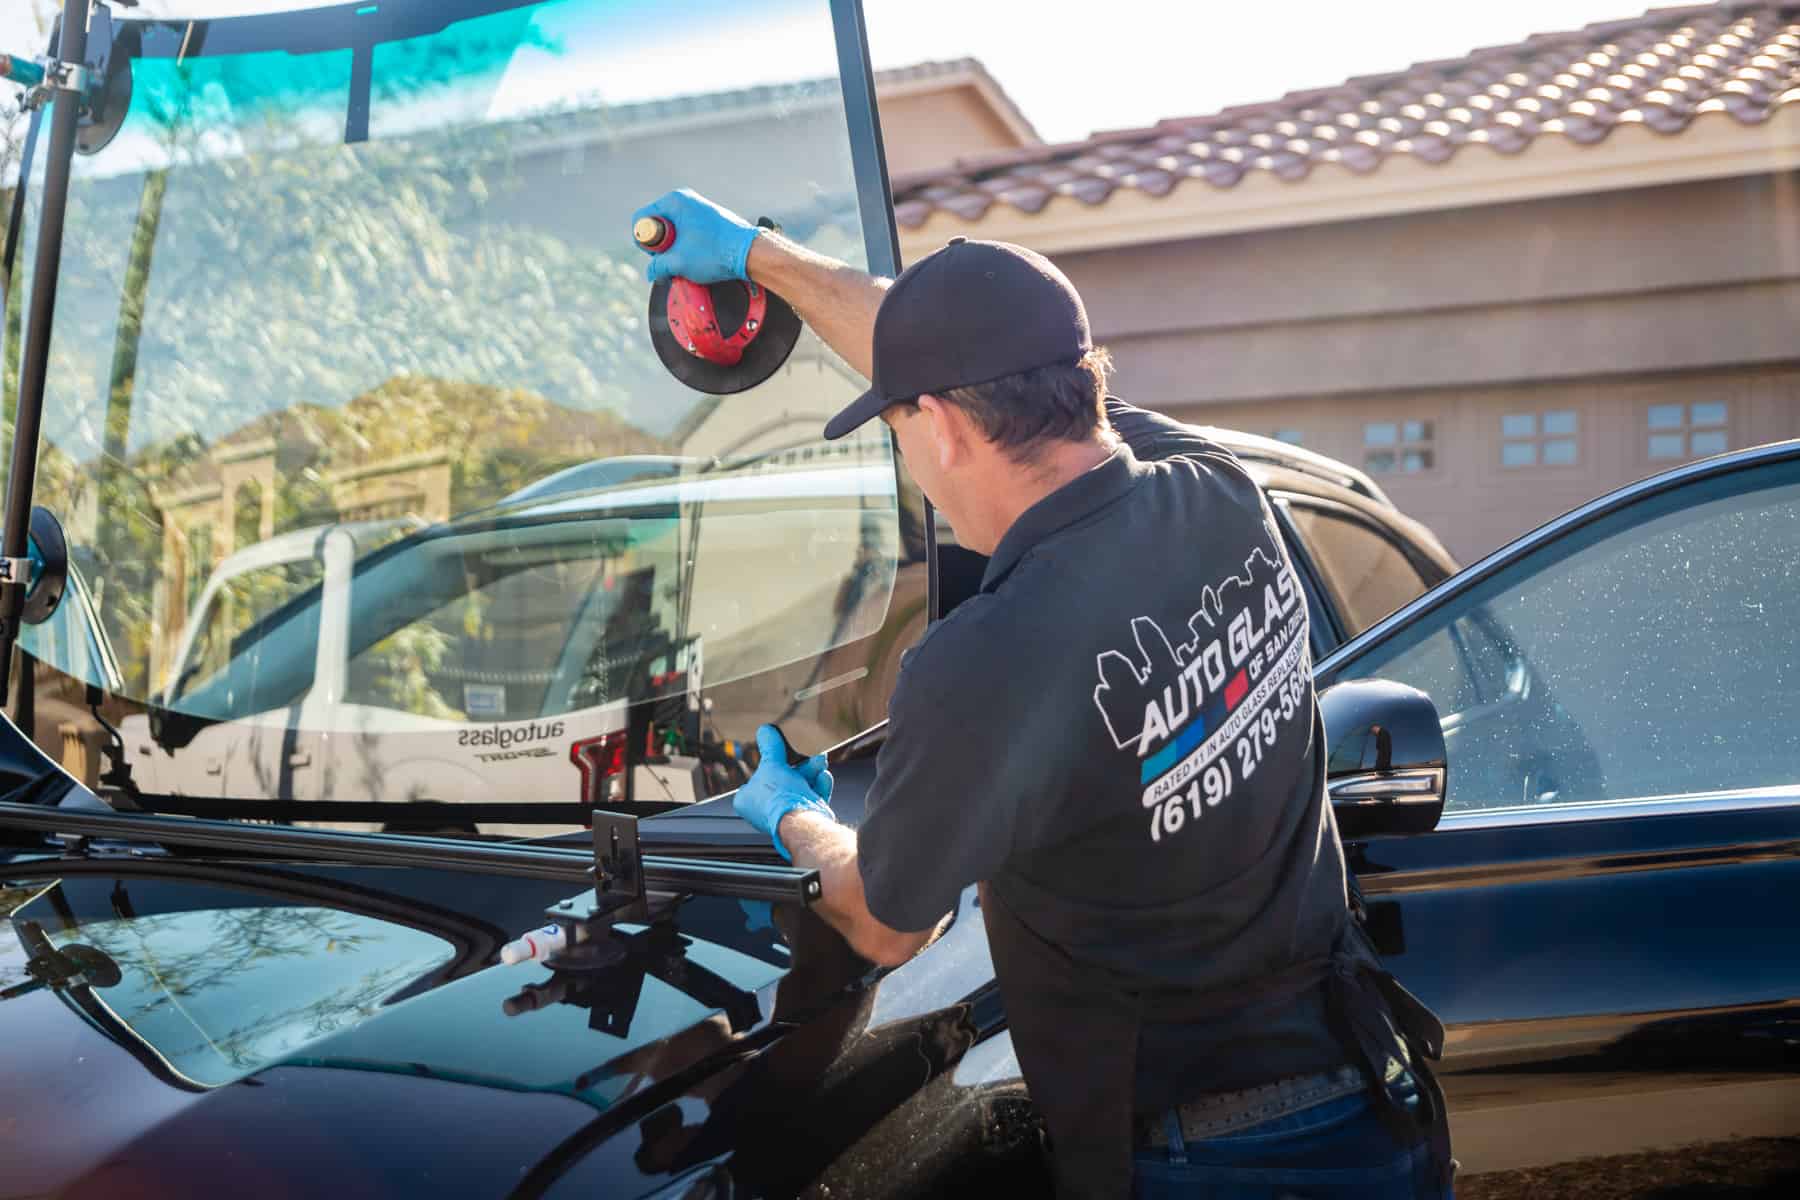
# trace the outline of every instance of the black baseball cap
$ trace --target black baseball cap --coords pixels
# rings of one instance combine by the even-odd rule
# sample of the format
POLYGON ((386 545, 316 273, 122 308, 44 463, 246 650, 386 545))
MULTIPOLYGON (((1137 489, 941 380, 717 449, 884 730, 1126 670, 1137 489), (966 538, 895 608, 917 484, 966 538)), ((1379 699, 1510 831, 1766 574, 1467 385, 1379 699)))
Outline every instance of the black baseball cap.
POLYGON ((892 404, 960 387, 976 385, 1043 366, 1078 360, 1092 348, 1089 323, 1082 301, 1064 274, 1043 255, 1014 244, 957 237, 902 272, 883 298, 876 318, 873 343, 873 386, 826 423, 825 439, 842 438, 892 404))

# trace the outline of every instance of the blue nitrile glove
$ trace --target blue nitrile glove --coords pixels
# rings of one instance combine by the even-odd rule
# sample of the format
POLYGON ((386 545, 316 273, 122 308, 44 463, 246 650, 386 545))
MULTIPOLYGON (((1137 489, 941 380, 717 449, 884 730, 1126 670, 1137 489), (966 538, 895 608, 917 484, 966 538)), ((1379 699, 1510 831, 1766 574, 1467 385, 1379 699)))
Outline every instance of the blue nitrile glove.
POLYGON ((662 218, 674 224, 675 242, 664 252, 653 254, 645 272, 651 284, 669 276, 680 276, 704 285, 733 279, 747 280, 747 258, 759 229, 743 218, 686 188, 668 193, 633 214, 632 224, 647 216, 662 218))
POLYGON ((734 795, 734 809, 739 816, 770 837, 776 850, 790 863, 793 858, 780 839, 778 831, 781 818, 794 809, 815 811, 832 820, 836 818, 829 805, 833 782, 824 754, 816 755, 797 767, 787 765, 787 745, 774 725, 764 724, 756 732, 760 763, 750 779, 734 795))

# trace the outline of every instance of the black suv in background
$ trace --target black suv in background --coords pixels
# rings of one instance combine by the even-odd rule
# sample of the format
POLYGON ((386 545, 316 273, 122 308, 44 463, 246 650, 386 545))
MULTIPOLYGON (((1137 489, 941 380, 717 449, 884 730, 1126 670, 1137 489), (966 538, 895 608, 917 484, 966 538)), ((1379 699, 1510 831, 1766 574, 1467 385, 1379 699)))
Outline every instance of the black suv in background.
MULTIPOLYGON (((1454 573, 1458 565, 1429 528, 1402 513, 1369 476, 1345 463, 1282 441, 1219 427, 1201 426, 1205 435, 1230 449, 1244 463, 1271 502, 1280 529, 1298 571, 1307 600, 1315 661, 1454 573)), ((957 545, 954 533, 939 521, 938 536, 944 611, 977 589, 986 559, 957 545)))

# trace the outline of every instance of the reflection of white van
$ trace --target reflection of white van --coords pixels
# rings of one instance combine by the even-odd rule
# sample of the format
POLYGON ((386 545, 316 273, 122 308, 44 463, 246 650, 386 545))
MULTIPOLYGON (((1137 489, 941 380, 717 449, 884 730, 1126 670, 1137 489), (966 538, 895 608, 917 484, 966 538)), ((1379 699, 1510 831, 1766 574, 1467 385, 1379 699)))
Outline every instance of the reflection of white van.
POLYGON ((357 554, 365 554, 427 524, 415 518, 327 525, 289 531, 230 555, 215 567, 204 584, 183 627, 169 673, 160 690, 168 694, 179 694, 197 678, 217 671, 229 656, 231 640, 261 617, 301 593, 320 585, 325 575, 324 542, 328 535, 342 535, 357 554))
MULTIPOLYGON (((170 713, 154 734, 148 717, 129 717, 122 730, 137 786, 150 793, 289 799, 602 802, 619 797, 626 705, 662 697, 667 708, 698 710, 701 675, 721 682, 819 653, 819 629, 839 629, 838 643, 871 632, 883 615, 859 610, 858 595, 887 597, 898 551, 892 468, 829 462, 825 466, 768 473, 747 471, 668 478, 666 469, 597 491, 554 488, 435 526, 401 520, 342 524, 284 534, 227 558, 206 582, 184 633, 158 705, 170 713), (889 575, 869 589, 845 585, 874 571, 889 575)), ((635 764, 630 781, 637 800, 690 802, 717 791, 679 737, 654 727, 641 731, 656 762, 635 764)))

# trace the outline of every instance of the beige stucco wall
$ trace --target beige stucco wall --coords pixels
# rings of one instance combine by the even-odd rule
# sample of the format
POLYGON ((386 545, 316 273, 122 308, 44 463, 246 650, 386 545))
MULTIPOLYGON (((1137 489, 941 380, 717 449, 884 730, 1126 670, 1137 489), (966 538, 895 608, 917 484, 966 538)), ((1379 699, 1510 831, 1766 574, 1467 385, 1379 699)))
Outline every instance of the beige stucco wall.
POLYGON ((1364 460, 1363 428, 1369 422, 1431 421, 1433 467, 1418 474, 1381 474, 1378 481, 1400 507, 1432 527, 1461 561, 1468 562, 1592 497, 1681 461, 1650 458, 1648 412, 1652 405, 1723 401, 1727 407, 1726 438, 1731 449, 1800 436, 1800 366, 1651 376, 1641 375, 1505 387, 1438 389, 1405 393, 1379 393, 1172 408, 1177 415, 1259 433, 1299 432, 1308 447, 1358 465, 1364 460), (1578 458, 1574 465, 1511 468, 1501 465, 1502 419, 1506 414, 1575 411, 1578 422, 1578 458))
POLYGON ((1018 133, 1004 122, 972 83, 945 90, 926 91, 881 89, 878 98, 884 146, 890 175, 899 177, 918 171, 946 166, 960 157, 1016 148, 1023 143, 1018 133))
POLYGON ((719 458, 733 465, 759 455, 776 455, 796 448, 823 449, 822 432, 825 422, 867 386, 849 368, 807 334, 778 373, 776 391, 781 401, 779 409, 772 406, 768 395, 723 396, 707 406, 705 413, 678 434, 677 453, 700 458, 719 458))
POLYGON ((1187 403, 1512 381, 1785 361, 1794 356, 1800 320, 1800 184, 1783 174, 1234 235, 1056 256, 1086 299, 1097 333, 1121 358, 1121 385, 1187 403))
POLYGON ((1732 447, 1800 435, 1800 177, 1786 173, 1406 215, 1056 255, 1086 299, 1097 335, 1115 354, 1120 395, 1194 419, 1264 433, 1297 429, 1310 447, 1360 464, 1366 421, 1434 421, 1436 464, 1425 475, 1380 477, 1397 502, 1434 527, 1457 555, 1467 560, 1608 488, 1668 465, 1646 455, 1646 410, 1650 404, 1728 399, 1732 447), (1505 412, 1579 411, 1582 457, 1574 468, 1501 469, 1499 419, 1505 412))

